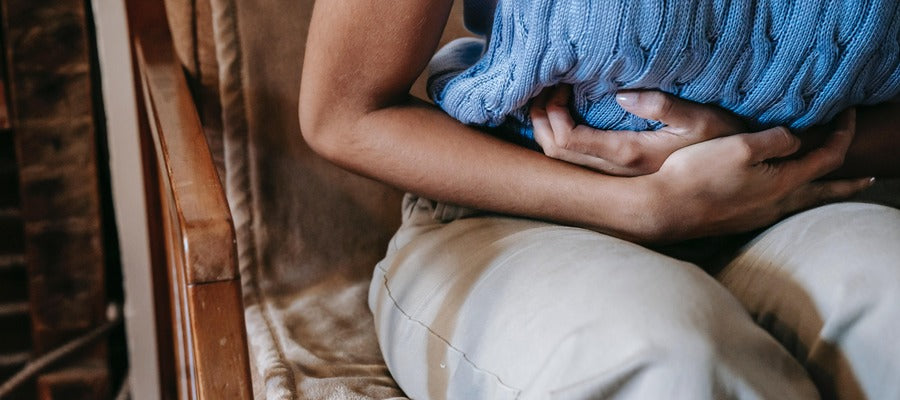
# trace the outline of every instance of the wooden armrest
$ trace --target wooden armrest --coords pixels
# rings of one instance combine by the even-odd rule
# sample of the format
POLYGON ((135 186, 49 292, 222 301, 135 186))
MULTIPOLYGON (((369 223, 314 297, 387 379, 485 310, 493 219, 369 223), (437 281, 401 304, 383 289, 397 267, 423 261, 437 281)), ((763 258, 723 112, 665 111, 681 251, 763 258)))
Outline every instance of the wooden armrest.
POLYGON ((160 364, 163 388, 168 392, 177 384, 177 393, 168 393, 164 398, 197 399, 251 399, 251 378, 234 229, 230 212, 203 130, 180 63, 176 57, 161 0, 132 0, 128 3, 140 92, 143 96, 142 119, 145 174, 158 182, 147 182, 149 207, 150 225, 162 228, 151 232, 151 247, 164 247, 164 254, 154 259, 156 304, 168 312, 157 313, 158 335, 163 353, 160 364), (172 335, 159 331, 164 326, 172 335))
POLYGON ((202 128, 200 120, 180 65, 171 46, 171 38, 167 38, 137 36, 134 41, 149 122, 153 133, 159 165, 164 166, 162 179, 171 195, 181 233, 185 259, 187 284, 206 283, 238 279, 239 275, 236 260, 235 235, 230 212, 202 128))

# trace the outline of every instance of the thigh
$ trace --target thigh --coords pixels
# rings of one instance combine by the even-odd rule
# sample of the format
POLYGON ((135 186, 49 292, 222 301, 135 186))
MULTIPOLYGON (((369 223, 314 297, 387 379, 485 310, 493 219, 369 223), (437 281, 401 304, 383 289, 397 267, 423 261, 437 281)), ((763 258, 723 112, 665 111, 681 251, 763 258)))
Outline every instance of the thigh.
POLYGON ((896 377, 900 372, 900 350, 889 333, 900 329, 900 210, 875 204, 842 203, 817 208, 791 217, 770 228, 746 246, 717 277, 743 304, 761 325, 777 338, 805 365, 825 398, 900 398, 896 377))
POLYGON ((621 240, 589 231, 523 219, 481 215, 445 222, 446 210, 437 210, 426 200, 407 205, 406 220, 385 259, 377 266, 370 293, 370 305, 375 315, 378 336, 388 366, 403 389, 413 398, 545 398, 555 393, 564 398, 593 397, 611 390, 630 391, 634 398, 651 398, 680 392, 687 398, 709 398, 741 391, 772 398, 788 393, 790 398, 801 398, 813 391, 801 369, 774 340, 757 327, 737 301, 723 287, 697 267, 621 240), (717 382, 717 377, 736 377, 729 382, 717 382))

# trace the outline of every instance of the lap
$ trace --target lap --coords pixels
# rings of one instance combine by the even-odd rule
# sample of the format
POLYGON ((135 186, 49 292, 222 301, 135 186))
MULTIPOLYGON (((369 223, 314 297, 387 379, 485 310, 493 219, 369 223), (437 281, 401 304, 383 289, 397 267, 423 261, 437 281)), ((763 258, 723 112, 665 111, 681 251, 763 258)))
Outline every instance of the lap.
MULTIPOLYGON (((819 207, 783 221, 748 243, 724 270, 712 277, 697 266, 615 238, 580 229, 524 219, 501 217, 408 197, 403 226, 392 241, 386 258, 376 268, 369 299, 385 359, 402 388, 416 398, 515 398, 536 381, 550 379, 571 381, 613 371, 626 374, 628 362, 646 362, 648 349, 655 349, 654 357, 682 346, 703 357, 720 358, 732 368, 750 371, 758 382, 782 381, 808 394, 805 372, 772 337, 777 338, 810 371, 821 390, 860 394, 882 385, 873 369, 868 369, 875 382, 862 382, 846 377, 859 362, 868 362, 878 354, 868 350, 884 339, 871 336, 897 319, 897 307, 887 307, 875 321, 846 335, 860 314, 845 311, 887 301, 880 297, 892 291, 871 288, 899 283, 897 268, 900 262, 898 209, 853 203, 819 207), (841 335, 858 343, 847 357, 836 351, 841 335), (565 376, 548 378, 561 361, 565 376), (822 338, 838 343, 828 348, 822 338), (857 295, 868 287, 869 296, 857 295), (580 340, 588 333, 593 340, 580 340), (844 385, 840 390, 825 386, 844 385)), ((887 361, 876 365, 890 373, 899 369, 887 361)))
MULTIPOLYGON (((733 352, 741 340, 770 349, 772 359, 787 358, 774 341, 757 328, 736 299, 700 268, 629 242, 585 230, 523 219, 479 215, 457 219, 429 200, 419 199, 415 204, 407 204, 406 221, 392 243, 388 256, 377 267, 369 297, 385 359, 401 386, 412 396, 441 398, 445 392, 457 398, 484 398, 484 392, 454 392, 492 388, 491 398, 515 397, 539 384, 562 390, 600 375, 636 373, 623 363, 642 368, 658 359, 711 358, 710 354, 733 352), (456 379, 468 381, 469 385, 453 385, 456 379)), ((798 375, 798 368, 786 364, 782 376, 798 375)))

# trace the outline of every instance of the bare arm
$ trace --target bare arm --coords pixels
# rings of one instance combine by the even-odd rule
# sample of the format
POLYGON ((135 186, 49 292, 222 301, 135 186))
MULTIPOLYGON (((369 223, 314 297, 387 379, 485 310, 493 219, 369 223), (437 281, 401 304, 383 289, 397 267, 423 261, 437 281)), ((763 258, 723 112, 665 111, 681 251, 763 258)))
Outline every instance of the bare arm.
MULTIPOLYGON (((407 95, 410 87, 433 53, 450 12, 451 0, 397 0, 386 4, 367 0, 317 1, 310 31, 304 68, 300 104, 300 119, 306 141, 322 156, 348 169, 433 199, 500 212, 573 224, 633 240, 668 240, 718 232, 715 218, 707 222, 705 206, 691 208, 697 215, 686 216, 659 197, 693 190, 691 185, 682 185, 689 177, 678 180, 683 187, 671 188, 668 177, 685 166, 676 162, 666 173, 647 178, 623 178, 607 176, 494 139, 456 121, 439 110, 407 95)), ((780 146, 789 151, 795 145, 780 132, 765 132, 708 142, 702 150, 686 153, 686 161, 707 157, 705 150, 735 162, 726 165, 734 171, 736 181, 709 206, 728 204, 731 212, 741 214, 721 225, 723 231, 749 229, 764 224, 785 213, 844 194, 852 188, 808 188, 809 177, 770 173, 757 199, 742 194, 744 184, 760 185, 760 179, 745 179, 748 174, 761 175, 744 159, 757 156, 742 149, 780 146), (785 198, 805 193, 804 202, 786 202, 785 198), (760 210, 766 210, 765 216, 753 217, 760 210)), ((833 170, 834 159, 840 159, 847 147, 833 146, 822 150, 832 156, 810 158, 806 171, 833 170)), ((700 187, 719 182, 689 182, 700 187)), ((697 201, 694 198, 671 199, 665 201, 697 201)), ((691 168, 700 164, 687 162, 691 168)))
POLYGON ((626 181, 597 174, 490 137, 454 120, 441 111, 409 96, 409 89, 434 52, 453 3, 449 0, 433 1, 403 0, 386 4, 369 1, 329 1, 316 3, 308 44, 301 88, 300 117, 305 139, 320 154, 345 168, 436 200, 496 211, 595 227, 620 236, 632 237, 645 234, 640 224, 641 200, 634 190, 628 190, 626 181), (616 204, 617 212, 606 212, 610 204, 616 204))

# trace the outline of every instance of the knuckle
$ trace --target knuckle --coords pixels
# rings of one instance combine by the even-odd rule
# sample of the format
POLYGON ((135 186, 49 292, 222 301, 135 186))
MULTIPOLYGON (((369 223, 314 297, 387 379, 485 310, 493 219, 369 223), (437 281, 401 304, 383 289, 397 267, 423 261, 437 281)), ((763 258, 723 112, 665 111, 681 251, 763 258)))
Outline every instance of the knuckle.
POLYGON ((547 147, 552 144, 549 137, 553 134, 537 127, 535 127, 533 134, 533 138, 538 145, 543 149, 547 147))
POLYGON ((742 160, 749 160, 753 159, 754 151, 753 147, 749 141, 742 137, 739 139, 733 141, 732 150, 733 154, 737 157, 742 160))
POLYGON ((811 204, 815 204, 829 197, 830 193, 827 186, 821 185, 814 185, 810 187, 808 199, 811 204))
POLYGON ((552 138, 542 139, 537 140, 539 145, 540 145, 543 153, 547 156, 553 158, 559 158, 561 151, 556 145, 552 138))
POLYGON ((816 185, 813 190, 813 194, 806 205, 808 207, 814 207, 823 205, 844 197, 840 188, 833 185, 816 185))
POLYGON ((633 141, 625 141, 619 148, 615 156, 616 163, 629 169, 641 170, 643 166, 645 158, 640 145, 633 141))
POLYGON ((560 159, 562 154, 561 150, 557 147, 553 145, 548 145, 550 146, 545 146, 543 147, 543 151, 545 155, 551 158, 560 159))
POLYGON ((824 161, 824 165, 827 169, 832 170, 839 168, 844 162, 844 157, 843 153, 835 151, 830 151, 825 153, 824 161))
POLYGON ((567 131, 558 132, 554 137, 555 142, 555 146, 561 149, 571 150, 574 145, 572 136, 571 132, 567 131))
POLYGON ((834 168, 836 169, 842 166, 846 160, 846 153, 844 152, 836 152, 834 168))
POLYGON ((651 117, 659 119, 664 117, 670 113, 673 107, 673 101, 665 94, 658 92, 650 92, 645 94, 647 112, 651 117))
POLYGON ((826 193, 822 196, 824 200, 835 200, 843 198, 852 194, 852 188, 842 185, 837 184, 833 184, 828 186, 823 191, 826 193))
POLYGON ((774 129, 779 141, 784 144, 784 147, 794 149, 799 148, 800 144, 800 140, 787 128, 783 126, 779 126, 774 129))
POLYGON ((703 139, 710 139, 730 134, 736 134, 741 130, 731 117, 719 110, 707 107, 698 107, 695 112, 695 129, 701 134, 703 139))

